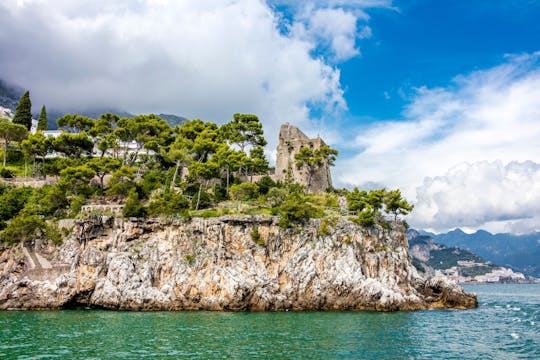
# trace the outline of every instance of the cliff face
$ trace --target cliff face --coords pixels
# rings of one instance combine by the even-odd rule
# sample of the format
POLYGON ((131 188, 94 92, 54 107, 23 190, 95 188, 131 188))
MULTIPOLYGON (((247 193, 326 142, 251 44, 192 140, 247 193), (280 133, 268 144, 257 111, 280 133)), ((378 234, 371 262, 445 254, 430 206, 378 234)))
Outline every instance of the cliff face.
POLYGON ((456 247, 449 247, 445 245, 436 243, 431 237, 424 235, 420 235, 416 230, 410 230, 406 232, 409 245, 409 251, 413 260, 413 264, 420 272, 431 273, 438 271, 442 272, 448 278, 459 283, 471 282, 476 283, 533 283, 535 279, 527 278, 523 274, 507 268, 501 267, 490 262, 485 261, 482 257, 467 250, 456 247))
POLYGON ((301 229, 281 229, 273 217, 251 216, 230 216, 210 219, 194 219, 186 223, 154 220, 132 221, 103 217, 97 217, 76 222, 71 237, 60 247, 37 243, 32 249, 21 247, 0 251, 0 309, 33 309, 90 307, 137 310, 175 310, 194 309, 248 311, 279 310, 335 310, 354 309, 387 310, 437 308, 468 308, 477 306, 476 296, 464 293, 461 288, 440 277, 423 278, 410 263, 404 228, 396 223, 391 231, 378 227, 365 229, 345 220, 338 221, 326 235, 320 235, 320 220, 315 219, 301 229), (265 245, 256 245, 251 234, 256 226, 265 245))

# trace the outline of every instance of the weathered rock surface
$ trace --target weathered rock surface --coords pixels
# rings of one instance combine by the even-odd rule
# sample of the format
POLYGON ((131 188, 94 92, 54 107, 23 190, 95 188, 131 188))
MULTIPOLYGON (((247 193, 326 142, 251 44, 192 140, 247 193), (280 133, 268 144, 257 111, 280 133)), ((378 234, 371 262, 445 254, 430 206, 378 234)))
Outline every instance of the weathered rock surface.
POLYGON ((314 219, 302 228, 280 229, 276 218, 259 216, 230 216, 221 218, 193 219, 188 222, 152 220, 126 221, 116 218, 98 217, 77 221, 70 238, 60 247, 36 243, 34 251, 51 265, 44 269, 22 251, 22 246, 0 251, 0 309, 40 309, 86 307, 137 310, 187 310, 195 309, 240 311, 287 310, 343 310, 347 309, 396 310, 439 308, 468 308, 477 306, 476 295, 464 293, 460 287, 442 277, 425 278, 411 265, 404 228, 396 222, 389 231, 377 226, 367 229, 345 220, 339 220, 326 235, 318 235, 320 220, 314 219), (266 245, 257 245, 250 234, 255 225, 266 245))

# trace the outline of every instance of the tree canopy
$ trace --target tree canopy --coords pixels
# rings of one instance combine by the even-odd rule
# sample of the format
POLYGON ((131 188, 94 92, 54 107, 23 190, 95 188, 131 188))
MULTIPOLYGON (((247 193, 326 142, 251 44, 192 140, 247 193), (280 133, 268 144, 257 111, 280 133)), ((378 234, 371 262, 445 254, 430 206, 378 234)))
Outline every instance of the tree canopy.
POLYGON ((16 124, 22 125, 29 131, 31 128, 32 122, 31 103, 29 91, 26 91, 20 98, 17 106, 15 112, 13 119, 13 123, 16 124))
POLYGON ((9 120, 0 119, 0 137, 3 141, 3 166, 5 169, 6 165, 8 146, 11 142, 23 140, 27 136, 28 132, 26 127, 20 124, 10 122, 9 120))
MULTIPOLYGON (((311 176, 323 166, 333 166, 338 151, 325 145, 319 148, 307 146, 301 148, 295 159, 294 166, 305 171, 308 176, 307 186, 289 182, 275 182, 269 173, 269 162, 265 155, 263 127, 257 116, 248 114, 235 114, 230 122, 220 125, 198 119, 186 121, 173 127, 156 115, 140 115, 130 118, 105 113, 96 119, 76 114, 68 114, 58 119, 58 123, 65 131, 55 138, 45 136, 41 130, 29 135, 25 126, 0 119, 0 139, 4 144, 4 168, 8 159, 10 169, 18 166, 17 174, 26 173, 27 159, 32 160, 34 168, 31 174, 47 175, 52 184, 36 188, 16 188, 0 184, 0 239, 6 243, 25 241, 32 237, 54 238, 55 234, 49 224, 60 218, 78 216, 83 204, 101 201, 124 204, 123 216, 170 216, 186 218, 239 211, 246 213, 278 215, 282 226, 292 227, 313 217, 322 217, 328 211, 339 206, 336 193, 314 194, 310 192, 311 176), (236 210, 230 210, 228 203, 236 203, 236 210), (7 148, 14 150, 6 161, 7 148)), ((381 223, 383 213, 393 215, 395 220, 413 209, 403 198, 399 190, 389 191, 382 189, 368 192, 356 189, 347 193, 349 209, 358 213, 356 221, 366 225, 381 223)), ((46 118, 46 110, 43 106, 41 119, 46 118)))
POLYGON ((37 130, 41 130, 43 131, 48 129, 48 122, 47 113, 45 105, 43 105, 41 109, 40 116, 39 115, 37 130))

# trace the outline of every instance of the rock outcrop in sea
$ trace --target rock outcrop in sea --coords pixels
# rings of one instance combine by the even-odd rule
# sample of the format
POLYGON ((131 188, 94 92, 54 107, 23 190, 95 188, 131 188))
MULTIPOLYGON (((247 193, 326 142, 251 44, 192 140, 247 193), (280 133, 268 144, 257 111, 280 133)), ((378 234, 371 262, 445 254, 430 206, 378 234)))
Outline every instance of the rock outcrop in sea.
POLYGON ((28 309, 97 308, 131 310, 189 310, 264 311, 305 310, 412 310, 434 308, 471 308, 477 306, 476 295, 464 293, 462 288, 440 276, 425 277, 412 266, 404 227, 400 222, 391 223, 387 229, 377 225, 366 228, 342 218, 322 228, 320 219, 313 219, 300 227, 288 229, 279 228, 277 217, 242 215, 203 219, 197 218, 187 221, 150 219, 134 219, 127 221, 115 217, 96 216, 76 221, 71 234, 61 246, 37 242, 31 246, 20 245, 0 251, 0 309, 28 309))

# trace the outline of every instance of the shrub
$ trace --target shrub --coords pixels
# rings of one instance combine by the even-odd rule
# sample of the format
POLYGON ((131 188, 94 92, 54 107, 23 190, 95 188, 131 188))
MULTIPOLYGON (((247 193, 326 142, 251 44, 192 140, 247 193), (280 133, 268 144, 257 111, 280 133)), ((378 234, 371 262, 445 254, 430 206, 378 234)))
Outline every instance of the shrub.
POLYGON ((279 212, 281 216, 280 222, 280 226, 286 228, 291 227, 293 223, 298 222, 303 222, 311 218, 321 217, 322 211, 316 208, 310 204, 304 201, 304 199, 300 197, 292 197, 284 202, 282 206, 280 207, 279 212))
POLYGON ((153 190, 160 188, 166 183, 166 178, 163 172, 158 169, 152 169, 145 172, 142 179, 139 183, 140 192, 143 197, 148 198, 153 190))
POLYGON ((28 242, 40 237, 45 237, 57 242, 60 235, 54 229, 50 227, 39 217, 35 215, 26 216, 20 215, 14 218, 0 234, 0 241, 9 245, 11 245, 22 242, 28 242))
POLYGON ((14 174, 12 170, 6 168, 2 168, 1 170, 0 168, 0 176, 4 178, 13 178, 14 176, 14 174))
POLYGON ((188 209, 190 205, 189 201, 181 194, 176 193, 172 192, 165 192, 153 197, 148 205, 147 210, 148 215, 168 215, 181 214, 185 212, 185 209, 188 209))
POLYGON ((27 202, 29 198, 31 198, 33 191, 32 187, 28 187, 16 188, 10 187, 5 189, 0 196, 0 220, 8 220, 12 218, 18 214, 23 208, 27 202))
POLYGON ((142 217, 146 216, 146 210, 142 204, 139 199, 138 194, 133 188, 129 194, 128 198, 122 212, 124 217, 142 217))
POLYGON ((256 184, 258 185, 259 189, 259 193, 262 195, 266 195, 269 191, 272 188, 276 187, 276 183, 270 176, 266 175, 265 174, 256 184))
POLYGON ((136 185, 134 181, 136 172, 136 169, 131 167, 123 166, 116 170, 108 183, 109 189, 107 190, 107 194, 112 195, 123 195, 125 196, 131 193, 131 191, 136 185))
MULTIPOLYGON (((203 191, 201 191, 200 198, 199 209, 203 209, 211 207, 213 204, 212 197, 207 192, 203 191)), ((196 208, 198 194, 196 193, 195 193, 192 198, 191 203, 191 208, 194 209, 196 208)))
POLYGON ((194 261, 194 256, 190 254, 186 254, 184 257, 184 259, 185 259, 187 263, 192 264, 194 261))
POLYGON ((70 216, 73 217, 77 216, 81 210, 81 209, 84 204, 86 199, 84 196, 80 195, 71 200, 70 205, 70 216))
POLYGON ((407 221, 403 220, 402 223, 406 230, 407 228, 407 231, 410 227, 410 226, 407 221))
POLYGON ((375 224, 375 213, 373 210, 369 209, 365 210, 358 213, 358 217, 355 219, 358 224, 365 226, 371 226, 375 224))
POLYGON ((232 185, 229 190, 229 193, 232 199, 237 200, 244 201, 256 199, 259 193, 259 186, 256 184, 247 182, 245 183, 232 185))
POLYGON ((266 198, 266 200, 271 207, 281 206, 286 199, 288 194, 287 195, 287 190, 282 188, 272 187, 268 192, 266 198))
POLYGON ((252 228, 251 235, 252 241, 258 245, 263 246, 265 245, 265 241, 264 240, 260 234, 257 226, 255 226, 252 228))
POLYGON ((325 236, 331 234, 330 229, 328 225, 328 217, 327 219, 326 217, 322 219, 318 229, 317 234, 319 236, 325 236))
POLYGON ((339 207, 339 202, 338 197, 334 194, 326 194, 325 203, 324 205, 327 207, 339 207))
POLYGON ((39 215, 47 217, 52 216, 63 216, 66 208, 69 204, 65 192, 57 186, 44 185, 43 187, 34 189, 32 196, 28 200, 22 212, 27 215, 39 215))

